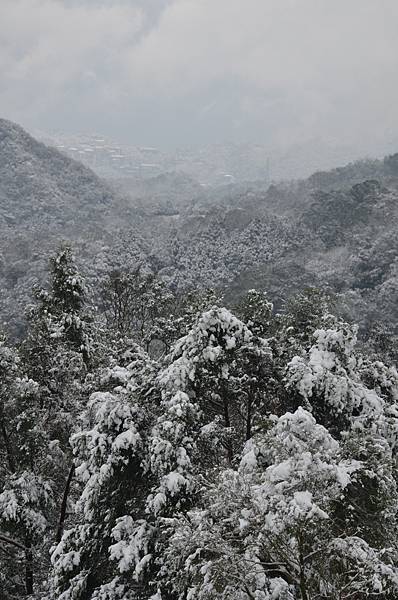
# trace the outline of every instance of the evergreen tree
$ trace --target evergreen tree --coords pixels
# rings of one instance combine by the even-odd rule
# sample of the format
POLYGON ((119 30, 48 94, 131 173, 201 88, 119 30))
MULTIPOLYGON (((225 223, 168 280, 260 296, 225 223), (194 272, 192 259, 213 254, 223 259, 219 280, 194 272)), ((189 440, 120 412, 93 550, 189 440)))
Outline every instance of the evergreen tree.
POLYGON ((75 351, 81 353, 84 361, 88 363, 91 351, 89 333, 89 326, 84 314, 85 301, 87 292, 84 282, 76 267, 71 248, 67 246, 59 251, 50 261, 51 287, 50 295, 39 291, 39 296, 43 297, 43 307, 50 322, 50 329, 54 337, 61 337, 75 351))
MULTIPOLYGON (((272 419, 268 431, 257 435, 247 444, 239 468, 221 471, 219 480, 207 486, 200 506, 168 522, 170 544, 164 556, 164 569, 176 598, 254 598, 294 600, 379 597, 392 600, 398 592, 398 568, 396 564, 396 548, 391 547, 385 535, 382 546, 370 544, 365 531, 360 531, 339 520, 336 508, 342 497, 346 498, 350 485, 360 489, 363 478, 369 475, 368 464, 345 456, 345 448, 304 409, 300 408, 294 413, 287 413, 278 419, 272 419)), ((390 483, 388 489, 391 495, 388 500, 389 512, 380 506, 380 517, 395 530, 398 498, 396 487, 390 483)), ((391 468, 383 473, 372 471, 379 485, 391 481, 391 468)))
POLYGON ((6 537, 17 543, 9 545, 19 555, 15 558, 21 561, 18 577, 8 578, 4 593, 15 594, 19 597, 40 591, 49 565, 49 548, 62 530, 67 508, 67 499, 73 467, 69 443, 69 437, 76 427, 76 421, 80 414, 84 396, 83 383, 86 375, 89 353, 87 330, 84 320, 84 285, 74 266, 70 248, 60 251, 51 262, 51 291, 37 290, 35 294, 36 304, 29 311, 29 327, 26 339, 21 344, 18 352, 1 344, 2 366, 0 414, 1 444, 5 467, 1 473, 0 512, 0 527, 6 537))
POLYGON ((0 450, 2 458, 0 473, 0 541, 2 545, 0 552, 0 589, 4 598, 17 598, 32 594, 40 588, 49 565, 48 556, 49 548, 53 541, 51 538, 56 518, 56 504, 55 500, 58 490, 59 474, 64 468, 64 456, 57 440, 51 439, 51 431, 48 425, 48 411, 42 407, 38 384, 24 375, 21 362, 16 352, 2 344, 0 351, 1 384, 0 397, 0 429, 1 433, 0 450), (15 569, 17 563, 19 568, 15 569))
POLYGON ((247 326, 225 308, 214 307, 199 317, 189 333, 176 343, 170 357, 171 363, 160 376, 161 383, 170 393, 183 392, 192 397, 203 412, 207 427, 203 431, 203 440, 208 436, 213 448, 213 459, 217 460, 217 455, 214 451, 217 445, 224 448, 228 461, 232 462, 235 452, 243 446, 244 440, 250 437, 252 428, 258 417, 271 409, 267 404, 266 389, 271 366, 272 353, 266 339, 255 336, 247 326))
POLYGON ((60 597, 64 600, 97 599, 119 600, 131 598, 139 591, 143 592, 148 586, 143 578, 151 541, 152 528, 146 517, 145 506, 152 482, 151 475, 146 466, 148 438, 153 419, 150 394, 153 365, 148 356, 134 344, 119 354, 119 365, 114 361, 100 376, 103 391, 97 391, 91 395, 81 432, 73 436, 71 441, 77 465, 76 476, 82 487, 82 493, 77 506, 77 524, 65 532, 60 542, 53 552, 54 575, 52 579, 52 597, 60 597))

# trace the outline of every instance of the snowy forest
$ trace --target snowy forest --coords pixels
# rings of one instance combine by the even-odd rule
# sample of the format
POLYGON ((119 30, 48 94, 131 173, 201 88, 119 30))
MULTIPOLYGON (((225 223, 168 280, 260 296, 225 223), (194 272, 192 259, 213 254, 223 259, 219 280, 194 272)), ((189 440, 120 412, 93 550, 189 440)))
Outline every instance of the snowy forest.
POLYGON ((0 0, 0 600, 398 600, 398 0, 0 0))
POLYGON ((225 303, 217 291, 209 289, 174 294, 161 279, 140 269, 111 271, 98 283, 97 302, 78 269, 71 247, 63 246, 50 258, 46 286, 35 288, 26 310, 27 327, 21 340, 13 344, 3 336, 0 347, 0 598, 7 600, 26 598, 53 600, 126 600, 142 598, 177 600, 232 599, 242 600, 395 599, 398 595, 398 489, 397 450, 398 428, 398 373, 390 358, 397 349, 362 339, 357 326, 334 314, 335 298, 319 289, 308 288, 290 298, 278 312, 265 292, 250 289, 235 303, 225 303))

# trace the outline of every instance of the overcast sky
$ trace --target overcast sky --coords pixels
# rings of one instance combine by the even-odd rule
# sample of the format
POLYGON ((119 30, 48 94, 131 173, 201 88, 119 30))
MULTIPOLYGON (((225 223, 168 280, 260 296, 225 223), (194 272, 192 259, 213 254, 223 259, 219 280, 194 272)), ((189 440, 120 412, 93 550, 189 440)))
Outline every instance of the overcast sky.
POLYGON ((165 148, 225 141, 253 141, 282 148, 317 138, 331 143, 352 145, 368 152, 386 142, 398 139, 398 0, 0 0, 0 114, 32 130, 76 132, 97 132, 133 143, 157 145, 165 148))

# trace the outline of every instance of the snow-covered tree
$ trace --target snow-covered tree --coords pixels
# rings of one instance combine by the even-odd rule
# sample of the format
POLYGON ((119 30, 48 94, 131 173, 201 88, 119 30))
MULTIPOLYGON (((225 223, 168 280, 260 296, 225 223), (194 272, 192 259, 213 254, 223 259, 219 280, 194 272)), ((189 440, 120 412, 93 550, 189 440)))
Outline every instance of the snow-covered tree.
POLYGON ((309 349, 296 356, 288 363, 286 373, 286 387, 293 394, 297 394, 296 402, 303 403, 311 410, 318 421, 337 433, 355 427, 366 427, 371 423, 373 429, 386 436, 388 440, 395 443, 398 424, 398 375, 395 368, 387 368, 381 362, 372 363, 364 360, 360 353, 356 351, 357 335, 356 328, 337 321, 333 327, 314 330, 312 338, 313 343, 309 349))
POLYGON ((52 527, 56 518, 55 496, 57 488, 58 473, 64 466, 63 455, 56 440, 51 440, 51 433, 47 425, 47 412, 41 405, 38 384, 24 375, 16 352, 2 344, 0 351, 1 384, 0 388, 0 452, 2 457, 0 472, 0 589, 4 598, 11 598, 33 593, 36 582, 39 586, 48 567, 48 549, 52 542, 52 527), (20 568, 15 572, 15 564, 19 564, 20 568))
MULTIPOLYGON (((287 413, 278 419, 271 419, 269 430, 257 435, 247 444, 239 468, 223 470, 218 480, 206 486, 200 506, 168 521, 169 545, 164 558, 163 574, 176 598, 252 598, 301 600, 339 598, 343 599, 373 597, 394 598, 398 591, 398 569, 396 565, 396 549, 370 545, 366 538, 340 521, 336 512, 336 506, 346 494, 349 486, 357 484, 367 472, 367 465, 345 456, 345 447, 332 437, 324 427, 317 424, 311 414, 300 407, 295 413, 287 413)), ((389 504, 396 512, 398 499, 397 491, 393 486, 389 504)), ((384 516, 386 521, 394 513, 390 512, 384 516)), ((376 477, 380 481, 384 478, 378 473, 376 477)))
POLYGON ((49 565, 49 549, 62 529, 66 507, 62 498, 64 492, 66 503, 73 467, 68 439, 75 428, 83 401, 83 380, 86 374, 89 355, 87 329, 83 319, 84 307, 84 285, 74 265, 71 251, 67 248, 60 251, 51 262, 51 291, 40 290, 36 292, 36 304, 29 311, 29 328, 18 352, 2 344, 1 353, 2 370, 0 404, 1 453, 4 459, 0 485, 0 531, 20 545, 7 544, 20 554, 21 567, 15 581, 7 576, 9 593, 30 594, 39 590, 49 565))
POLYGON ((53 563, 51 600, 126 600, 150 598, 173 600, 229 599, 244 600, 363 600, 374 597, 390 600, 398 596, 398 500, 396 458, 398 422, 398 375, 395 368, 361 355, 356 342, 357 329, 332 316, 324 305, 311 314, 310 302, 294 306, 294 315, 272 316, 270 306, 263 294, 251 292, 239 319, 226 309, 214 306, 196 317, 188 332, 172 346, 170 354, 157 364, 132 341, 119 337, 106 367, 94 376, 91 385, 97 385, 84 415, 81 431, 72 437, 77 477, 82 489, 74 519, 51 555, 53 563), (260 337, 269 331, 273 338, 260 337))
MULTIPOLYGON (((254 335, 246 325, 225 308, 214 307, 199 317, 190 332, 176 343, 170 356, 170 364, 158 378, 166 393, 172 394, 183 392, 193 399, 203 412, 206 425, 202 431, 203 441, 208 440, 213 446, 213 453, 218 444, 224 448, 228 461, 232 462, 235 453, 251 435, 252 428, 258 418, 267 412, 266 384, 270 371, 271 351, 267 341, 254 335)), ((217 459, 217 455, 213 454, 213 459, 217 459)))
POLYGON ((152 528, 145 514, 146 500, 152 486, 152 477, 146 466, 148 438, 152 421, 151 379, 152 364, 148 356, 133 344, 120 355, 120 364, 113 363, 103 371, 100 380, 104 391, 97 391, 91 395, 81 432, 73 436, 71 441, 76 463, 76 476, 82 487, 82 493, 77 505, 77 524, 65 532, 60 542, 52 554, 54 573, 52 580, 52 597, 75 600, 90 598, 100 600, 126 600, 147 587, 142 576, 149 559, 152 528))
POLYGON ((270 324, 272 315, 273 307, 272 303, 269 301, 265 292, 261 292, 254 289, 250 289, 237 305, 237 314, 248 326, 252 332, 263 337, 269 335, 270 324))
POLYGON ((86 291, 84 282, 75 265, 71 249, 67 247, 60 250, 50 262, 50 285, 49 290, 42 288, 35 290, 35 302, 28 310, 28 327, 27 334, 20 347, 20 353, 24 372, 39 385, 40 405, 48 411, 48 427, 50 435, 62 441, 64 447, 68 445, 68 440, 82 406, 82 386, 93 357, 91 353, 91 324, 85 308, 86 291))
POLYGON ((86 288, 83 279, 77 270, 71 248, 67 246, 60 249, 54 257, 50 259, 50 289, 39 288, 35 290, 36 304, 29 309, 28 318, 30 325, 30 334, 26 346, 37 344, 40 350, 45 351, 51 341, 64 343, 69 349, 81 355, 85 363, 89 361, 91 349, 88 318, 85 312, 86 288))

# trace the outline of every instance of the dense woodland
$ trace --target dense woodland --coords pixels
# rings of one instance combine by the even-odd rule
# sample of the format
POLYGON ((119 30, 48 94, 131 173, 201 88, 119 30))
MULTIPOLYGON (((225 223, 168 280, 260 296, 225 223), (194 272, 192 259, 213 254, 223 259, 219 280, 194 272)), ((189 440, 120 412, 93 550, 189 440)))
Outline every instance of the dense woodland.
POLYGON ((0 598, 40 600, 359 600, 370 598, 393 600, 398 597, 398 495, 397 248, 397 157, 362 162, 299 182, 266 187, 261 182, 214 190, 186 200, 188 182, 171 199, 167 192, 170 181, 147 184, 159 194, 137 198, 116 190, 77 163, 35 141, 16 126, 1 121, 0 136, 1 277, 3 330, 0 346, 0 598), (59 245, 61 236, 73 242, 59 245))
POLYGON ((0 438, 1 465, 0 522, 1 597, 8 600, 24 597, 56 599, 203 598, 396 598, 398 593, 398 500, 396 454, 398 427, 398 372, 357 337, 357 328, 331 314, 333 299, 312 288, 292 298, 278 314, 265 294, 251 289, 230 311, 211 289, 175 297, 158 278, 138 272, 110 272, 100 291, 101 310, 90 305, 84 280, 78 272, 70 248, 62 248, 50 262, 49 286, 36 290, 27 312, 28 329, 24 338, 17 346, 1 341, 0 438))

